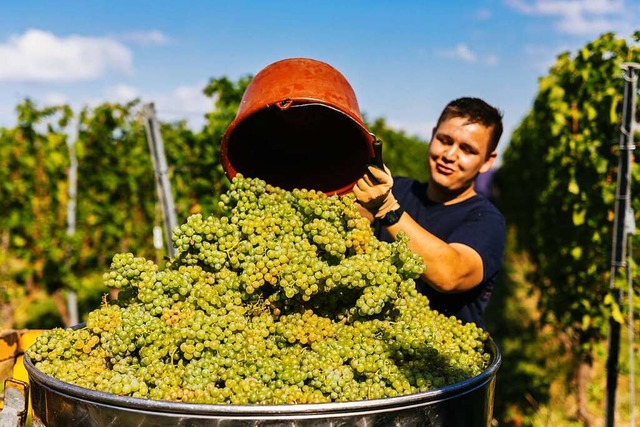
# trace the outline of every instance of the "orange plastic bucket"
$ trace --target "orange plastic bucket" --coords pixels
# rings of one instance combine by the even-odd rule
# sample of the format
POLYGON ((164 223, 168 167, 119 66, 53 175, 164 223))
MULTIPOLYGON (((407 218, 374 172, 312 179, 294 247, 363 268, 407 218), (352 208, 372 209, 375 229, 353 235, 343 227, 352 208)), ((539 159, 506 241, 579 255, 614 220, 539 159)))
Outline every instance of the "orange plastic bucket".
POLYGON ((291 58, 272 63, 256 74, 244 93, 236 116, 223 135, 221 150, 221 162, 229 179, 240 173, 248 177, 258 177, 270 184, 290 190, 296 188, 316 189, 329 194, 344 194, 350 191, 357 180, 365 173, 366 167, 373 156, 373 136, 364 124, 353 89, 343 75, 333 67, 321 61, 305 58, 291 58))

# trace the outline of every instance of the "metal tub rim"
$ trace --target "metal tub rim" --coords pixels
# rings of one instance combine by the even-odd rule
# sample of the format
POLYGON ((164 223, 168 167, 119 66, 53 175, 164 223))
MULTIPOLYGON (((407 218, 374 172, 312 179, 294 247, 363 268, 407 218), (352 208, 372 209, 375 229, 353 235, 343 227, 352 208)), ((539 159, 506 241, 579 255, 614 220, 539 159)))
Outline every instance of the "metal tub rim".
POLYGON ((462 396, 484 386, 494 378, 501 363, 501 355, 495 342, 489 337, 487 350, 491 355, 491 363, 484 371, 473 377, 460 382, 428 391, 393 397, 358 401, 304 404, 270 405, 245 405, 188 403, 123 396, 89 389, 61 381, 38 370, 25 354, 24 365, 31 381, 50 391, 84 401, 97 403, 104 406, 159 413, 208 416, 222 416, 245 417, 254 419, 280 417, 285 418, 303 416, 307 418, 332 415, 385 412, 399 408, 408 409, 415 406, 422 406, 426 403, 435 403, 462 396))

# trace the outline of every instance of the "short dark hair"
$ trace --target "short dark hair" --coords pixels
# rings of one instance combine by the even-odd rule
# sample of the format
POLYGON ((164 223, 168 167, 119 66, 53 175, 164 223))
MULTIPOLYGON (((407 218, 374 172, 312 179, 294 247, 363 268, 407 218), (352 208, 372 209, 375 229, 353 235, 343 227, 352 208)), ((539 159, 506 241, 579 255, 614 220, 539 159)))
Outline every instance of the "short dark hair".
POLYGON ((461 97, 450 102, 443 110, 436 124, 436 129, 445 121, 455 117, 460 117, 467 118, 470 123, 478 123, 492 129, 491 138, 489 142, 489 149, 487 155, 496 149, 501 136, 503 132, 502 116, 502 112, 487 103, 482 99, 471 97, 461 97))

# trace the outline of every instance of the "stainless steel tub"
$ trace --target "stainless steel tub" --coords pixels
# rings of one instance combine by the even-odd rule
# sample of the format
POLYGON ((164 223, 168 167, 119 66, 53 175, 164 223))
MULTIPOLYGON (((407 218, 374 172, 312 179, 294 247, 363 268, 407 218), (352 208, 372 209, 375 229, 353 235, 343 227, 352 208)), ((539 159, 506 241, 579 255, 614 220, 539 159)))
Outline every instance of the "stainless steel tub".
POLYGON ((389 426, 408 427, 416 426, 461 427, 490 426, 492 419, 496 374, 501 362, 501 356, 495 343, 490 339, 488 350, 492 355, 490 366, 479 375, 468 380, 427 392, 397 397, 364 401, 337 403, 290 405, 223 405, 191 404, 126 397, 91 390, 65 383, 42 373, 25 357, 25 365, 30 379, 34 423, 50 427, 116 426, 120 427, 139 426, 240 427, 250 426, 329 427, 347 426, 364 427, 372 426, 385 427, 389 426))

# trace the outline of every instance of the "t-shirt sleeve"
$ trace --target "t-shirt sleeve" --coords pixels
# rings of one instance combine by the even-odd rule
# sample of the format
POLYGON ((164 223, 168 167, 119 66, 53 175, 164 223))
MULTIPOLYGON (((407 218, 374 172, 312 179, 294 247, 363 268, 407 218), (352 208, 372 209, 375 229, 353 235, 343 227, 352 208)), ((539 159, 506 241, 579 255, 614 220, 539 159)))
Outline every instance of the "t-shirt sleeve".
POLYGON ((451 234, 447 240, 448 243, 459 243, 464 244, 474 249, 480 256, 482 260, 484 273, 483 281, 496 275, 501 267, 504 254, 505 244, 505 221, 503 216, 498 212, 487 210, 478 210, 472 212, 466 217, 464 222, 451 234))

